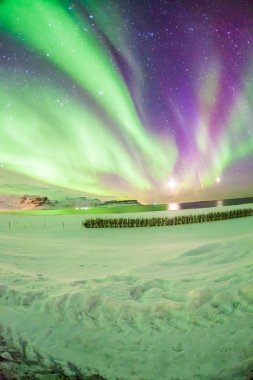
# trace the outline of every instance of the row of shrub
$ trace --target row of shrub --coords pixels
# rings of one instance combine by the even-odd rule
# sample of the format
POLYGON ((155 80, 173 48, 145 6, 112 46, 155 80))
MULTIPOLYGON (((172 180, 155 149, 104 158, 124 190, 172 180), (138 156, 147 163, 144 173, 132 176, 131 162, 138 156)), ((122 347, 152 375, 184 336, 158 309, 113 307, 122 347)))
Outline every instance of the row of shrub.
POLYGON ((217 212, 213 212, 205 214, 190 215, 186 215, 178 216, 170 218, 166 217, 140 218, 103 218, 87 219, 82 222, 83 226, 87 228, 122 228, 143 227, 166 226, 199 223, 215 221, 244 217, 249 216, 253 216, 253 209, 250 208, 246 209, 242 209, 227 211, 217 212))

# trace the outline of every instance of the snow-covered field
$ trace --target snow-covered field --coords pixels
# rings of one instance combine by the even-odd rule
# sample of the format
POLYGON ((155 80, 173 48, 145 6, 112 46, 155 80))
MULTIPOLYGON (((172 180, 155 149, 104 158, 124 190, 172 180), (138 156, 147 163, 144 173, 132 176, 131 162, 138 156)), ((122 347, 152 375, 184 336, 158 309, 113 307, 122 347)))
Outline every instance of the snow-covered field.
POLYGON ((19 215, 0 215, 0 320, 2 328, 1 334, 9 344, 23 350, 30 360, 40 360, 48 366, 55 361, 69 377, 79 368, 83 374, 99 374, 108 380, 118 379, 125 380, 245 380, 250 378, 250 372, 253 368, 253 217, 208 223, 179 226, 127 229, 84 229, 81 225, 82 215, 25 216, 19 215))

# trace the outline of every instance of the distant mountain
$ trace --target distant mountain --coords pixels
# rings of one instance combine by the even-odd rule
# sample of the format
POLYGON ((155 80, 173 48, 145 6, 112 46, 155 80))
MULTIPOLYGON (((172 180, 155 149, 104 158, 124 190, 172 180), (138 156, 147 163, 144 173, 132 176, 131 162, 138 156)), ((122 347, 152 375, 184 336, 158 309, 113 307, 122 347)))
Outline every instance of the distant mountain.
POLYGON ((50 208, 54 206, 53 202, 52 202, 45 196, 37 196, 31 195, 33 196, 27 195, 25 195, 20 198, 19 202, 22 208, 26 207, 30 208, 37 207, 35 208, 41 207, 46 208, 50 208))
POLYGON ((121 206, 138 205, 142 205, 136 200, 122 200, 118 201, 116 200, 102 201, 98 199, 90 199, 86 197, 67 197, 63 199, 59 200, 50 200, 47 196, 33 195, 27 195, 27 194, 20 197, 18 196, 7 195, 0 196, 0 210, 15 210, 50 209, 86 209, 92 207, 114 207, 121 206))
POLYGON ((76 208, 80 208, 93 207, 100 206, 102 202, 98 199, 90 199, 86 197, 77 197, 73 198, 71 197, 67 197, 59 201, 55 201, 56 205, 56 208, 61 209, 70 208, 74 209, 76 208))

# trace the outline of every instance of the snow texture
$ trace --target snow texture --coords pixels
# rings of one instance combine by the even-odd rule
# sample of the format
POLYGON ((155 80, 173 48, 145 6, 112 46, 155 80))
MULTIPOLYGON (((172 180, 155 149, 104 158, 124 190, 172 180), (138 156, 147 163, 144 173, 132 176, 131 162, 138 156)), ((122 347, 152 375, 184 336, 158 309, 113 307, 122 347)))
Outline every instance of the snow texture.
MULTIPOLYGON (((80 225, 84 215, 27 216, 15 215, 0 215, 0 311, 1 335, 8 344, 23 352, 28 360, 39 361, 47 366, 57 365, 69 378, 77 371, 86 376, 97 374, 108 380, 120 379, 129 380, 237 380, 249 379, 253 363, 253 217, 193 225, 129 229, 85 229, 80 225)), ((169 215, 165 212, 156 215, 169 215)))

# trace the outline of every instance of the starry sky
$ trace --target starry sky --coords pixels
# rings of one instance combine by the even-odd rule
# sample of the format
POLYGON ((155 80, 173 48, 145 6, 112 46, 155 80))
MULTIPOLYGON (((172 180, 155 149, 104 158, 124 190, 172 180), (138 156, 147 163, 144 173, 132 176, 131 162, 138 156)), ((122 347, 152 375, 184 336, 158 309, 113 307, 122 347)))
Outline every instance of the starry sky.
POLYGON ((104 199, 137 199, 143 202, 160 202, 231 198, 253 195, 253 4, 250 0, 20 0, 0 0, 0 194, 45 194, 52 198, 68 195, 82 195, 104 199))

